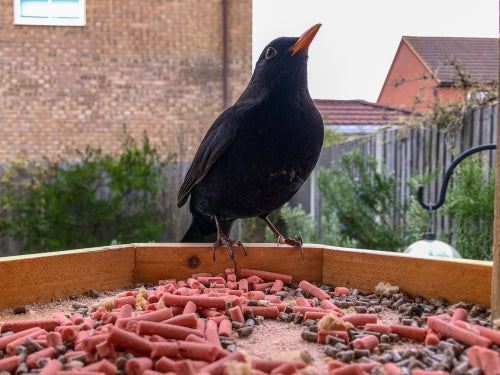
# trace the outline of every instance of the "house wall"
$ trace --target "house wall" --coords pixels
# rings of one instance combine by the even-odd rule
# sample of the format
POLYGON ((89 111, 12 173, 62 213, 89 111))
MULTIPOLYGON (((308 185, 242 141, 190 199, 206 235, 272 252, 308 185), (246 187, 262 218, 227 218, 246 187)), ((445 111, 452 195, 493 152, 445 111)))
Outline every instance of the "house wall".
POLYGON ((445 104, 446 103, 463 101, 465 99, 464 95, 466 94, 466 90, 464 89, 458 89, 451 87, 443 87, 443 86, 438 88, 438 95, 439 103, 445 104))
MULTIPOLYGON (((87 144, 113 153, 119 149, 123 126, 138 140, 145 129, 151 141, 162 153, 177 153, 179 158, 185 161, 190 159, 204 133, 223 108, 222 79, 222 0, 86 0, 86 26, 80 27, 29 26, 13 25, 13 0, 0 0, 0 162, 12 157, 21 150, 34 157, 63 155, 71 160, 75 159, 75 149, 83 150, 87 144)), ((251 0, 228 0, 228 104, 234 102, 247 84, 251 74, 251 49, 252 7, 251 0)))
MULTIPOLYGON (((428 109, 430 104, 434 101, 434 89, 439 83, 430 76, 430 72, 424 64, 403 40, 400 44, 379 96, 377 103, 396 107, 413 108, 420 110, 428 109), (418 102, 414 101, 416 97, 422 99, 418 102)), ((449 87, 437 87, 437 95, 440 103, 455 101, 463 97, 463 90, 459 90, 449 87)))

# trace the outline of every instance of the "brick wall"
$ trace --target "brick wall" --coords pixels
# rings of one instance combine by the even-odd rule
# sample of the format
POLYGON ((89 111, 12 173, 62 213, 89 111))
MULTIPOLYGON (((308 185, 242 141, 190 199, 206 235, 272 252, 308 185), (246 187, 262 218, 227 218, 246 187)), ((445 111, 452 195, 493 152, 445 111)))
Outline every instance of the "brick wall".
MULTIPOLYGON (((182 161, 189 161, 202 136, 222 109, 222 0, 86 0, 86 27, 27 26, 13 25, 13 0, 0 0, 0 162, 23 150, 31 157, 63 155, 71 160, 75 158, 74 149, 83 150, 87 144, 113 153, 119 149, 123 123, 137 140, 146 129, 154 146, 163 152, 176 152, 182 161)), ((233 103, 247 84, 251 74, 251 31, 252 13, 251 0, 228 0, 228 104, 233 103)))

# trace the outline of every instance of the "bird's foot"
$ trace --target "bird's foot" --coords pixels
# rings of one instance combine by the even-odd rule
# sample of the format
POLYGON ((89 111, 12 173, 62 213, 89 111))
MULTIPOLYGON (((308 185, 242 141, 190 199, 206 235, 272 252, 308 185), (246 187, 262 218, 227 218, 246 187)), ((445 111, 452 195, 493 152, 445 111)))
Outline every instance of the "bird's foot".
POLYGON ((276 237, 277 239, 277 245, 283 244, 287 244, 295 247, 299 249, 302 259, 303 260, 304 260, 303 249, 303 240, 301 236, 295 239, 285 238, 281 235, 274 225, 271 222, 267 216, 261 216, 260 218, 263 220, 276 237))
POLYGON ((223 246, 227 247, 231 258, 233 261, 236 271, 237 267, 234 251, 233 252, 232 246, 237 246, 242 247, 245 255, 246 257, 247 253, 247 252, 245 247, 241 241, 229 239, 225 234, 221 233, 219 233, 219 234, 216 241, 213 245, 213 259, 215 262, 215 252, 217 248, 223 246))
POLYGON ((303 239, 300 235, 298 238, 294 239, 289 238, 285 238, 281 235, 278 236, 278 240, 277 242, 278 246, 281 244, 287 244, 294 247, 298 248, 300 252, 302 259, 304 259, 303 248, 303 239))

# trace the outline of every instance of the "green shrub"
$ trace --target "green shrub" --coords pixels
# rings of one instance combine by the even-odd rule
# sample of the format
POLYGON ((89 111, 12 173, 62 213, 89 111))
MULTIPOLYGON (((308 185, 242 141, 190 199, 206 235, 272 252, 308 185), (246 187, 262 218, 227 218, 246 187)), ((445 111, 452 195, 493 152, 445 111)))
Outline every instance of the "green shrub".
MULTIPOLYGON (((318 243, 318 234, 314 220, 312 216, 304 211, 301 204, 294 208, 292 208, 287 202, 281 209, 280 214, 286 224, 286 232, 281 234, 294 239, 300 236, 303 238, 304 243, 318 243)), ((271 234, 270 229, 269 232, 271 234)))
POLYGON ((2 179, 3 185, 0 197, 3 210, 0 214, 0 235, 9 236, 22 243, 23 252, 53 251, 105 245, 112 242, 119 243, 158 241, 163 240, 168 234, 169 229, 161 214, 161 206, 165 203, 160 200, 161 185, 166 183, 164 173, 166 166, 170 163, 171 157, 161 158, 156 149, 152 148, 145 133, 140 147, 125 130, 123 135, 122 150, 119 155, 103 154, 102 150, 89 147, 83 152, 78 152, 82 160, 76 163, 70 163, 63 159, 56 163, 51 163, 45 160, 41 163, 24 160, 12 161, 5 170, 2 179))
MULTIPOLYGON (((311 215, 305 213, 300 205, 293 209, 287 204, 281 210, 281 215, 286 225, 285 235, 293 238, 299 235, 304 237, 305 242, 320 242, 327 245, 396 251, 400 251, 420 239, 420 234, 428 231, 428 211, 423 209, 418 202, 415 195, 419 184, 426 185, 436 178, 442 169, 437 167, 431 174, 421 175, 414 174, 408 183, 412 194, 406 203, 400 204, 396 198, 396 183, 394 175, 388 172, 383 164, 379 169, 372 155, 364 156, 359 149, 343 155, 341 167, 333 166, 318 173, 318 186, 323 195, 322 207, 321 230, 320 237, 311 215)), ((450 233, 441 233, 440 238, 446 242, 452 243, 460 254, 465 258, 492 260, 492 250, 495 183, 494 169, 487 171, 483 162, 477 156, 462 162, 455 172, 443 208, 435 212, 434 215, 448 215, 452 224, 450 233)))
MULTIPOLYGON (((243 219, 239 220, 239 224, 234 225, 239 225, 241 232, 238 239, 245 243, 246 242, 264 243, 265 242, 274 243, 277 241, 275 236, 267 226, 263 220, 258 217, 252 217, 254 218, 243 219)), ((285 235, 286 231, 286 226, 280 214, 280 209, 276 209, 268 215, 269 219, 282 235, 285 235)))
POLYGON ((495 174, 493 169, 485 167, 485 163, 476 155, 462 162, 456 169, 451 181, 452 185, 448 190, 447 196, 443 208, 443 213, 450 215, 452 222, 452 236, 456 250, 465 258, 492 260, 493 229, 495 186, 495 174))
POLYGON ((377 167, 377 162, 372 155, 364 156, 361 150, 357 149, 343 155, 341 161, 341 168, 333 165, 329 168, 320 170, 318 174, 318 187, 323 195, 322 213, 327 219, 335 214, 338 219, 341 233, 348 238, 355 239, 359 248, 376 249, 388 251, 401 251, 406 246, 406 217, 407 205, 398 203, 396 195, 396 182, 394 174, 388 172, 384 166, 377 167))

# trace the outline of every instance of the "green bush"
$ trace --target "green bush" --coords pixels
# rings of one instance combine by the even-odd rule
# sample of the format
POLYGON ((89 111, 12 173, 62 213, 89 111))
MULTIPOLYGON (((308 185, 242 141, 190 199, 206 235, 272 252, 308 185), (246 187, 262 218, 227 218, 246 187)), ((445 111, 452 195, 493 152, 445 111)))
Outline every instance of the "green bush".
POLYGON ((377 164, 373 156, 365 157, 359 149, 345 154, 342 159, 342 169, 335 166, 321 170, 318 174, 318 187, 323 196, 321 224, 321 235, 319 235, 315 224, 311 215, 306 214, 300 205, 292 209, 288 204, 281 209, 281 215, 286 224, 286 234, 290 237, 303 236, 306 242, 319 242, 329 245, 347 247, 355 247, 393 251, 401 251, 415 236, 411 237, 406 229, 407 221, 407 205, 398 203, 396 196, 396 181, 393 175, 387 172, 385 166, 381 166, 381 171, 377 170, 377 164))
MULTIPOLYGON (((374 158, 369 155, 365 157, 359 149, 343 155, 341 168, 333 166, 318 173, 318 186, 323 195, 321 236, 319 236, 312 217, 304 212, 301 206, 292 209, 288 204, 281 209, 281 215, 286 225, 285 233, 290 237, 303 236, 306 242, 320 242, 328 245, 394 251, 400 251, 412 243, 421 239, 420 234, 428 231, 428 212, 421 207, 415 196, 419 184, 426 185, 436 178, 442 169, 437 167, 430 175, 413 175, 408 183, 412 193, 407 202, 400 204, 396 199, 396 183, 394 175, 389 173, 383 165, 378 169, 374 158)), ((443 208, 433 215, 448 215, 451 222, 452 233, 441 233, 440 238, 446 242, 452 243, 460 254, 465 258, 492 260, 492 250, 495 183, 494 170, 485 168, 484 162, 476 156, 461 163, 454 173, 443 208)))
POLYGON ((316 224, 312 216, 304 211, 301 204, 293 208, 288 203, 282 207, 280 213, 286 225, 286 237, 295 238, 302 235, 304 242, 315 243, 319 242, 333 246, 348 247, 352 248, 357 247, 357 242, 349 238, 341 233, 338 217, 335 213, 327 217, 322 214, 322 227, 321 239, 319 239, 319 235, 316 224))
POLYGON ((383 165, 378 168, 375 158, 371 155, 364 156, 361 150, 357 149, 342 156, 340 167, 333 165, 329 168, 320 170, 318 174, 318 187, 323 195, 322 213, 327 218, 338 217, 341 235, 356 240, 358 248, 375 249, 389 251, 401 251, 406 245, 407 234, 406 227, 406 219, 407 205, 399 203, 396 196, 396 180, 393 173, 389 173, 383 165))
POLYGON ((495 185, 495 174, 493 169, 485 167, 484 162, 476 155, 462 162, 455 171, 443 208, 443 213, 450 215, 452 222, 452 236, 456 250, 465 258, 492 260, 493 230, 495 185))
MULTIPOLYGON (((316 225, 312 216, 304 211, 301 204, 294 208, 293 208, 287 203, 280 209, 280 214, 286 224, 286 232, 282 234, 290 238, 296 238, 300 236, 303 238, 304 243, 318 243, 318 233, 316 229, 316 225)), ((271 231, 268 232, 272 235, 271 231)))
MULTIPOLYGON (((275 243, 277 240, 275 236, 267 226, 263 220, 258 217, 251 217, 253 218, 241 219, 238 224, 241 231, 238 239, 245 243, 246 242, 265 243, 263 242, 275 243)), ((286 226, 280 214, 281 209, 276 209, 268 215, 269 219, 281 234, 285 236, 286 230, 286 226)))
POLYGON ((159 241, 168 236, 169 229, 161 214, 161 206, 165 203, 160 200, 162 184, 169 183, 165 179, 164 172, 172 157, 161 158, 156 149, 152 148, 145 133, 140 147, 125 130, 123 135, 122 150, 119 155, 103 154, 102 150, 89 147, 83 152, 78 152, 81 158, 80 162, 70 163, 61 158, 56 164, 45 160, 38 163, 23 158, 12 161, 4 170, 0 195, 0 203, 3 210, 0 213, 0 235, 9 236, 20 242, 24 252, 52 251, 106 245, 112 242, 119 243, 159 241))

